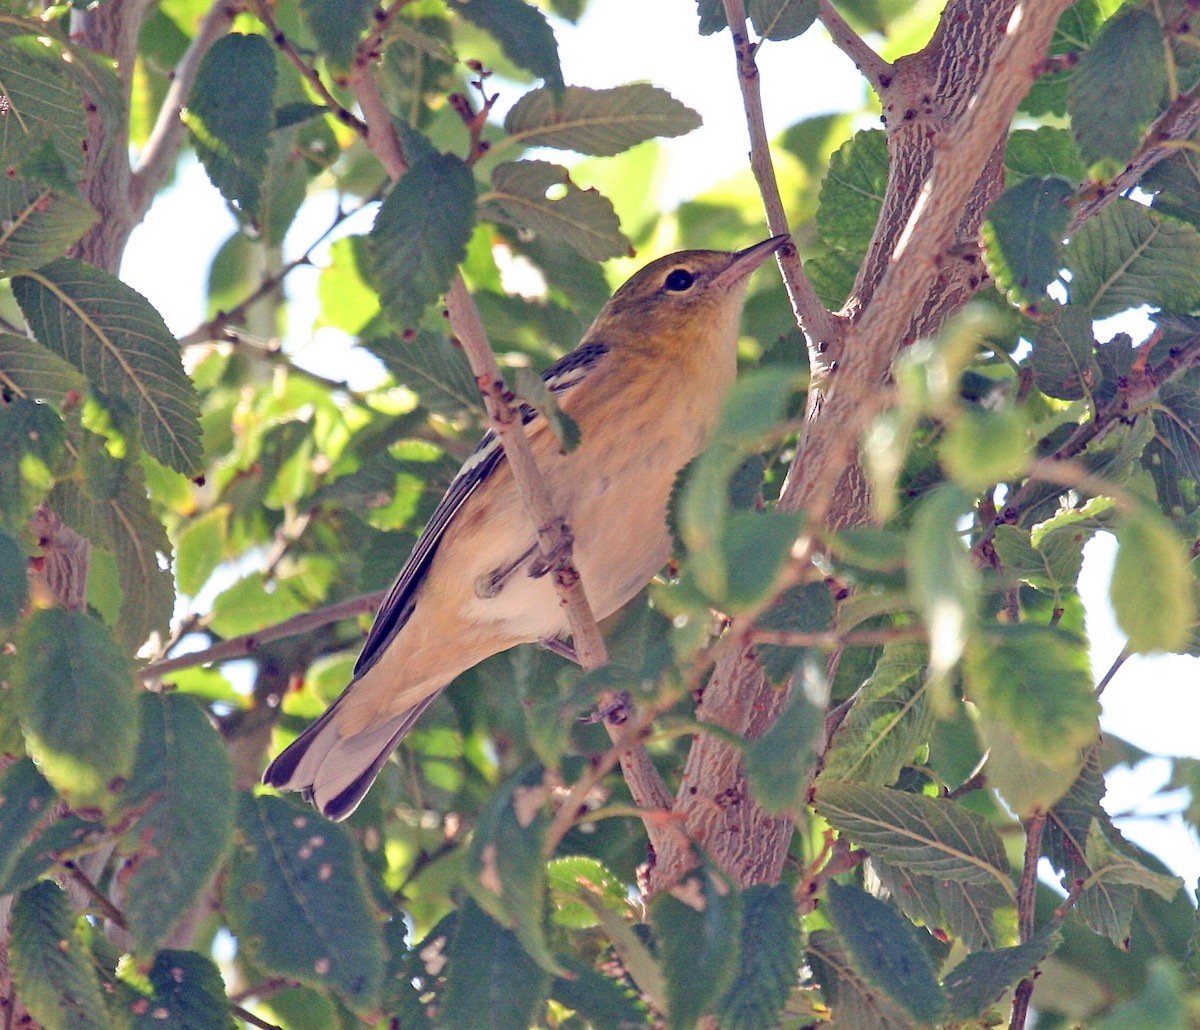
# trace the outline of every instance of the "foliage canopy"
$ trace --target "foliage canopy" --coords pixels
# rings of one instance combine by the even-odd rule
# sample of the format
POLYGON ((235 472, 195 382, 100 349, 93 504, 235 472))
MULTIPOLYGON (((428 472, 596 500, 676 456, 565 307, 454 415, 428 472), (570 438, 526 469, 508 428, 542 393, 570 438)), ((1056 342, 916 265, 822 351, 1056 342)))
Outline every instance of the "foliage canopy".
MULTIPOLYGON (((1200 43, 1184 0, 913 5, 877 0, 699 0, 697 31, 734 39, 762 198, 747 174, 665 213, 647 188, 666 138, 696 129, 700 115, 654 84, 596 89, 564 77, 553 28, 583 15, 583 0, 165 1, 105 0, 0 12, 0 662, 0 1004, 44 1027, 692 1027, 1023 1027, 1031 997, 1040 1027, 1193 1027, 1200 993, 1189 966, 1196 914, 1178 879, 1123 837, 1101 805, 1106 771, 1141 754, 1098 728, 1102 676, 1090 666, 1078 586, 1084 545, 1101 531, 1119 541, 1110 595, 1130 652, 1200 653, 1190 542, 1200 537, 1200 43), (585 329, 634 255, 688 247, 739 248, 762 237, 764 199, 772 232, 790 228, 802 261, 781 262, 787 287, 760 275, 744 316, 743 373, 713 446, 681 475, 672 513, 679 565, 606 628, 611 664, 586 672, 538 648, 516 648, 464 674, 425 717, 345 826, 256 786, 264 761, 338 695, 371 611, 486 421, 473 373, 454 340, 466 302, 479 310, 510 385, 564 353, 585 329), (118 273, 125 242, 186 152, 199 160, 239 223, 211 264, 207 321, 180 339, 118 273), (868 86, 860 110, 798 122, 768 149, 754 119, 754 50, 823 30, 858 63, 868 86), (379 372, 369 387, 318 374, 282 346, 290 274, 319 262, 318 324, 324 344, 371 357, 379 372), (591 709, 602 690, 629 692, 640 772, 624 766, 591 709), (282 244, 316 194, 336 196, 335 222, 291 261, 282 244), (446 300, 453 279, 461 271, 474 300, 446 300), (1044 857, 1060 889, 1036 877, 1044 857)), ((1200 763, 1176 759, 1172 785, 1200 789, 1200 763)))

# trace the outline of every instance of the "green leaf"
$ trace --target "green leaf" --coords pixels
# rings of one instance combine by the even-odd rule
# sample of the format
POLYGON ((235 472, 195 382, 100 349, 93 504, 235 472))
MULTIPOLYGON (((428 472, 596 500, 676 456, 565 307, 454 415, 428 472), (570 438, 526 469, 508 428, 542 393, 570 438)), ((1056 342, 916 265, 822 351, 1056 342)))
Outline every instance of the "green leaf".
POLYGON ((541 11, 519 0, 451 0, 449 5, 451 9, 489 34, 500 44, 506 56, 516 64, 544 80, 547 86, 561 94, 565 88, 559 58, 557 44, 552 29, 541 11))
POLYGON ((1052 925, 1044 928, 1026 942, 1018 946, 976 953, 968 956, 951 970, 942 984, 948 1003, 946 1016, 955 1021, 967 1021, 980 1017, 1011 988, 1022 979, 1031 975, 1041 962, 1057 948, 1060 938, 1056 927, 1052 925))
POLYGON ((588 905, 578 900, 581 893, 589 893, 593 899, 618 912, 626 912, 628 908, 628 893, 626 885, 597 859, 580 855, 573 855, 552 860, 546 866, 546 882, 554 898, 553 917, 555 924, 575 929, 585 929, 597 925, 597 919, 588 905))
POLYGON ((527 1030, 534 1022, 534 1013, 545 998, 550 984, 550 976, 533 961, 518 942, 516 935, 491 919, 479 905, 468 899, 461 908, 447 966, 447 981, 437 1024, 447 1030, 527 1030))
POLYGON ((1091 872, 1090 881, 1114 884, 1125 884, 1139 889, 1150 890, 1166 901, 1171 901, 1184 885, 1182 879, 1177 876, 1163 875, 1150 869, 1135 857, 1118 849, 1105 832, 1104 821, 1093 819, 1086 840, 1085 857, 1091 872))
POLYGON ((28 557, 25 549, 19 542, 6 532, 0 529, 0 629, 13 625, 17 622, 28 598, 28 557))
POLYGON ((149 1006, 136 1014, 132 1023, 132 1030, 234 1030, 236 1023, 231 1013, 224 983, 219 970, 209 958, 191 951, 163 950, 157 955, 148 975, 153 992, 149 1006))
POLYGON ((997 882, 982 884, 926 876, 892 865, 872 856, 870 860, 870 871, 905 915, 931 929, 944 928, 957 938, 971 951, 994 948, 1009 929, 995 918, 997 910, 1011 908, 1012 898, 997 882))
POLYGON ((747 744, 744 755, 745 767, 755 798, 766 812, 774 815, 801 807, 824 728, 825 706, 816 700, 827 695, 823 673, 817 661, 808 660, 797 674, 791 688, 791 696, 764 734, 747 744))
POLYGON ((723 406, 721 418, 709 447, 689 468, 677 502, 679 536, 689 552, 689 568, 703 591, 711 598, 726 598, 729 583, 725 552, 721 546, 729 513, 728 483, 741 464, 746 452, 756 449, 774 429, 797 385, 796 380, 777 371, 762 371, 741 377, 723 406))
POLYGON ((334 326, 351 335, 358 335, 376 318, 380 310, 378 293, 368 284, 370 261, 367 236, 351 235, 334 241, 330 246, 329 262, 322 270, 318 286, 321 324, 334 326))
POLYGON ((308 809, 276 797, 242 794, 239 799, 237 840, 224 888, 225 908, 231 927, 248 956, 266 971, 293 978, 312 987, 331 989, 357 1011, 369 1012, 378 1001, 383 973, 384 955, 379 922, 370 905, 362 871, 352 839, 343 827, 325 820, 308 809))
POLYGON ((725 565, 725 589, 722 595, 713 599, 720 602, 723 610, 732 614, 756 606, 774 593, 776 580, 787 561, 806 518, 803 512, 786 512, 773 509, 764 512, 750 511, 733 511, 728 513, 722 533, 720 545, 725 565))
POLYGON ((24 758, 9 766, 0 776, 0 885, 7 881, 35 827, 48 815, 57 793, 40 773, 31 758, 24 758))
POLYGON ((122 598, 116 633, 118 641, 131 652, 137 650, 154 632, 166 637, 174 602, 174 584, 168 561, 172 547, 149 502, 141 465, 132 459, 109 463, 105 455, 98 462, 110 466, 94 477, 89 475, 82 485, 63 479, 51 493, 50 504, 63 521, 97 546, 109 551, 116 560, 122 598))
POLYGON ((815 20, 818 6, 817 0, 749 0, 748 13, 755 30, 761 38, 777 41, 792 39, 804 33, 815 20))
POLYGON ((425 407, 448 418, 459 418, 465 413, 482 413, 482 403, 479 388, 460 349, 443 334, 420 330, 410 339, 397 337, 367 340, 365 346, 381 360, 398 381, 417 393, 425 407))
POLYGON ((1096 345, 1092 329, 1092 314, 1082 306, 1070 304, 1056 308, 1052 317, 1041 322, 1034 340, 1030 360, 1035 386, 1050 397, 1073 400, 1091 397, 1102 382, 1103 376, 1096 355, 1096 345))
POLYGON ((497 165, 492 174, 492 188, 480 198, 480 213, 483 218, 546 236, 567 243, 589 260, 601 260, 630 254, 631 244, 621 232, 619 220, 609 200, 594 189, 583 190, 571 180, 568 170, 563 166, 540 160, 525 160, 497 165))
POLYGON ((841 268, 837 275, 828 277, 830 286, 837 285, 840 296, 831 295, 826 288, 820 298, 828 304, 839 306, 849 291, 854 275, 866 254, 875 230, 888 178, 889 160, 885 133, 879 129, 858 132, 833 155, 821 187, 817 217, 817 232, 829 255, 841 268))
POLYGON ((110 274, 77 260, 65 258, 13 279, 13 292, 38 341, 84 374, 97 394, 121 398, 136 415, 145 449, 157 460, 181 473, 195 475, 202 461, 198 398, 182 367, 178 345, 157 311, 139 294, 110 274))
POLYGON ((1174 961, 1162 956, 1153 956, 1149 962, 1145 985, 1138 995, 1117 1006, 1105 1015, 1092 1022, 1089 1030, 1188 1030, 1194 1024, 1190 1014, 1189 989, 1174 961))
POLYGON ((144 693, 140 700, 142 730, 136 759, 124 801, 128 810, 144 810, 121 848, 132 859, 120 875, 124 912, 140 952, 146 953, 159 944, 206 887, 233 840, 235 804, 232 771, 226 748, 197 698, 175 693, 160 694, 144 693))
POLYGON ((665 1010, 667 1002, 667 987, 662 968, 641 936, 627 917, 627 913, 618 911, 587 889, 579 892, 580 899, 593 911, 625 970, 637 986, 640 992, 659 1010, 665 1010))
POLYGON ((548 950, 544 934, 546 883, 542 850, 550 819, 547 810, 549 791, 545 771, 539 763, 531 763, 501 786, 478 818, 468 857, 466 885, 479 905, 493 918, 515 933, 529 956, 549 972, 561 975, 561 970, 548 950))
MULTIPOLYGON (((61 44, 51 39, 44 24, 27 22, 29 34, 9 36, 0 43, 0 81, 8 104, 0 137, 0 156, 6 168, 15 168, 48 142, 62 169, 63 185, 80 183, 85 174, 87 155, 85 148, 89 138, 87 106, 63 58, 61 44)), ((4 181, 0 189, 0 211, 7 220, 21 205, 20 198, 28 198, 29 182, 4 181)))
MULTIPOLYGON (((1112 0, 1077 0, 1059 19, 1049 50, 1049 56, 1077 55, 1091 46, 1113 9, 1112 0)), ((1076 62, 1068 59, 1062 71, 1043 73, 1022 102, 1021 109, 1035 115, 1053 114, 1063 116, 1067 114, 1067 93, 1076 62)))
POLYGON ((453 155, 432 153, 416 161, 384 199, 369 237, 373 273, 384 307, 402 327, 415 326, 423 313, 449 286, 458 264, 464 259, 474 223, 475 183, 469 166, 453 155))
POLYGON ((1061 530, 1038 534, 1036 545, 1030 532, 1015 526, 1003 525, 997 527, 993 540, 994 547, 1006 573, 1033 588, 1053 593, 1055 609, 1063 606, 1065 596, 1075 589, 1082 566, 1082 549, 1093 533, 1085 530, 1061 530))
POLYGON ((987 775, 989 785, 999 792, 1008 806, 1022 819, 1047 810, 1069 790, 1084 760, 1084 751, 1064 749, 1062 753, 1046 758, 1031 751, 1022 735, 1016 731, 1000 716, 984 710, 977 720, 977 733, 981 744, 988 753, 987 775))
POLYGON ((698 29, 700 35, 707 36, 726 28, 728 23, 725 14, 724 8, 721 0, 697 0, 697 4, 699 20, 698 29))
POLYGON ((11 667, 13 698, 29 750, 44 775, 75 808, 94 804, 107 809, 131 772, 139 732, 138 712, 130 665, 102 624, 82 612, 53 608, 37 612, 26 622, 17 638, 18 657, 11 667))
POLYGON ((372 0, 301 0, 300 8, 306 22, 330 62, 338 66, 345 67, 349 65, 359 38, 369 22, 369 16, 374 7, 372 0))
POLYGON ((884 649, 869 680, 864 684, 852 707, 835 730, 826 753, 821 775, 827 781, 853 781, 866 784, 889 785, 894 784, 903 767, 914 759, 917 749, 927 741, 935 720, 926 689, 925 672, 927 661, 926 647, 915 644, 889 644, 884 649))
POLYGON ((1133 154, 1157 111, 1167 89, 1163 31, 1153 13, 1146 8, 1134 8, 1110 20, 1090 48, 1081 57, 1071 79, 1067 98, 1072 130, 1084 161, 1090 165, 1106 158, 1123 166, 1133 154))
POLYGON ((825 891, 825 910, 863 977, 880 989, 921 1023, 937 1023, 946 1006, 946 1001, 937 982, 928 955, 917 938, 913 926, 892 907, 853 885, 843 885, 831 880, 825 891))
POLYGON ((1136 891, 1130 884, 1095 877, 1086 857, 1087 843, 1096 826, 1102 826, 1109 836, 1117 832, 1099 803, 1105 792, 1104 779, 1096 747, 1088 752, 1079 775, 1071 788, 1048 812, 1042 843, 1043 852, 1055 868, 1061 872, 1063 888, 1073 891, 1085 884, 1073 911, 1093 932, 1108 937, 1122 947, 1128 939, 1136 891))
POLYGON ((60 416, 48 405, 25 399, 16 399, 0 406, 0 518, 12 525, 19 525, 26 522, 32 510, 45 495, 55 476, 62 473, 66 455, 64 428, 60 416))
POLYGON ((213 572, 225 557, 228 525, 232 514, 231 505, 219 504, 186 524, 179 534, 176 551, 175 574, 179 590, 183 594, 194 597, 207 582, 213 572))
POLYGON ((1108 593, 1120 627, 1129 637, 1128 647, 1135 652, 1178 651, 1187 649, 1196 617, 1195 580, 1190 570, 1190 557, 1186 548, 1168 521, 1149 509, 1141 508, 1118 523, 1117 529, 1118 549, 1108 593))
POLYGON ((1070 218, 1070 211, 1065 201, 1073 194, 1073 186, 1066 179, 1054 178, 1029 178, 1010 188, 992 205, 982 229, 985 262, 998 287, 1016 304, 1033 304, 1044 297, 1047 286, 1057 278, 1061 263, 1059 254, 1070 218))
POLYGON ((30 844, 17 858, 11 869, 0 883, 0 892, 11 893, 25 889, 38 881, 53 867, 59 864, 62 855, 87 846, 89 841, 98 839, 108 832, 103 822, 84 819, 74 815, 52 819, 37 829, 30 844))
POLYGON ((511 109, 503 121, 508 143, 519 143, 524 146, 544 146, 598 156, 615 155, 652 138, 681 136, 701 126, 700 116, 663 89, 646 83, 637 83, 608 89, 568 86, 558 98, 552 89, 540 88, 527 92, 511 109))
POLYGON ((69 392, 84 393, 87 388, 87 381, 79 372, 59 356, 29 337, 0 332, 0 381, 20 396, 50 401, 55 404, 61 404, 69 392))
POLYGON ((1082 226, 1067 246, 1065 263, 1073 274, 1069 289, 1072 302, 1087 307, 1093 318, 1103 318, 1129 308, 1147 305, 1185 312, 1200 300, 1200 232, 1192 226, 1163 217, 1133 200, 1118 198, 1082 226))
POLYGON ((1086 177, 1086 169, 1068 130, 1047 126, 1041 126, 1036 129, 1018 129, 1009 134, 1005 152, 1006 186, 1011 187, 1031 177, 1059 177, 1076 184, 1086 177))
POLYGON ((816 792, 815 809, 831 825, 881 859, 921 875, 979 884, 1000 883, 1009 897, 1014 896, 1005 849, 995 829, 981 817, 952 802, 875 786, 845 783, 822 783, 816 792))
POLYGON ((568 453, 577 447, 581 439, 581 433, 578 424, 573 418, 560 408, 554 395, 545 381, 528 367, 521 367, 516 369, 513 379, 513 385, 518 396, 540 412, 546 419, 557 441, 561 453, 568 453))
POLYGON ((938 450, 942 465, 957 484, 971 491, 981 491, 992 485, 1018 476, 1028 463, 1029 442, 1025 422, 1020 413, 1010 408, 997 409, 967 408, 947 428, 938 450))
POLYGON ((808 940, 807 959, 814 972, 814 978, 821 986, 826 1003, 832 1011, 837 1025, 858 1030, 913 1030, 912 1018, 892 998, 879 990, 864 976, 858 964, 835 932, 825 929, 813 931, 808 940))
POLYGON ((560 977, 551 984, 550 997, 578 1013, 596 1030, 629 1030, 650 1025, 648 1007, 628 985, 601 973, 576 959, 569 959, 562 962, 570 973, 570 978, 560 977))
POLYGON ((731 986, 714 1011, 716 1024, 725 1030, 774 1030, 779 1024, 779 1018, 796 983, 802 958, 801 929, 795 900, 790 885, 782 883, 777 885, 755 884, 743 891, 743 919, 739 951, 740 963, 731 986))
POLYGON ((1061 631, 1032 625, 994 627, 972 639, 964 671, 968 695, 981 709, 1002 719, 1021 737, 1032 755, 1050 760, 1068 750, 1072 752, 1090 745, 1095 739, 1100 705, 1094 696, 1086 642, 1061 631))
POLYGON ((667 982, 669 1030, 684 1030, 693 1026, 710 1010, 731 984, 740 963, 738 942, 742 926, 742 899, 720 872, 705 866, 696 869, 674 889, 655 897, 651 910, 667 982))
POLYGON ((1152 203, 1154 209, 1200 228, 1200 156, 1190 148, 1181 148, 1168 158, 1155 164, 1140 181, 1139 188, 1154 195, 1152 203))
POLYGON ((0 230, 0 275, 9 276, 34 269, 60 256, 99 220, 99 214, 87 201, 71 193, 23 180, 8 183, 8 200, 10 204, 17 200, 20 190, 25 195, 17 210, 7 211, 0 230))
POLYGON ((213 184, 250 220, 256 220, 260 213, 274 119, 273 113, 277 74, 275 54, 265 37, 254 34, 232 33, 217 40, 203 59, 182 117, 191 134, 193 145, 213 184))
POLYGON ((11 971, 17 994, 35 1020, 46 1030, 107 1030, 113 1025, 104 1003, 87 946, 79 933, 66 896, 55 883, 44 881, 19 894, 12 909, 11 954, 11 971))
POLYGON ((921 500, 913 517, 908 551, 909 593, 928 626, 930 645, 930 672, 936 675, 946 673, 963 653, 969 629, 974 620, 979 586, 979 573, 958 531, 958 522, 972 507, 971 498, 959 487, 944 483, 921 500))

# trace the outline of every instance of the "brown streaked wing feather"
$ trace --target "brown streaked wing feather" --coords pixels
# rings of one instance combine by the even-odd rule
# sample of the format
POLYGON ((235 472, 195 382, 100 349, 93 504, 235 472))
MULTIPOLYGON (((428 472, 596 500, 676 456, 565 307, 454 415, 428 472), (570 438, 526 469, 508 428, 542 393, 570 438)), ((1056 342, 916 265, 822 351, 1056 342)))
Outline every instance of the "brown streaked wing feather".
MULTIPOLYGON (((494 473, 505 457, 493 431, 489 430, 468 458, 438 505, 380 608, 353 671, 355 679, 368 671, 380 657, 411 615, 415 605, 415 596, 439 544, 456 515, 476 489, 494 473)), ((583 382, 609 349, 606 344, 591 341, 565 355, 541 374, 552 393, 562 394, 583 382)), ((541 416, 533 407, 521 405, 522 424, 528 426, 541 416)))

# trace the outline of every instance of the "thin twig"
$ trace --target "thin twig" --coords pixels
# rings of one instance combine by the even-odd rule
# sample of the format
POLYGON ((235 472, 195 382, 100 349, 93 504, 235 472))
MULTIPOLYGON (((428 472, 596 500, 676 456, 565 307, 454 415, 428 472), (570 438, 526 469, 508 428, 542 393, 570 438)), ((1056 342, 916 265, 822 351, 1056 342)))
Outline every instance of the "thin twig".
POLYGON ((1126 644, 1097 684, 1094 691, 1097 696, 1101 695, 1124 664, 1132 655, 1132 652, 1126 644))
POLYGON ((394 0, 391 4, 376 8, 374 15, 375 26, 372 32, 363 38, 356 47, 355 57, 357 61, 362 62, 376 59, 389 29, 394 20, 400 13, 413 0, 394 0))
MULTIPOLYGON (((1031 940, 1036 931, 1037 868, 1041 853, 1041 843, 1046 820, 1045 812, 1036 812, 1025 822, 1026 842, 1022 872, 1018 888, 1017 903, 1019 942, 1023 944, 1031 940)), ((1009 1030, 1024 1030, 1028 1010, 1034 986, 1034 979, 1028 976, 1018 984, 1014 998, 1009 1030)))
POLYGON ((262 0, 248 0, 250 10, 269 30, 272 40, 338 120, 365 136, 367 127, 331 93, 313 64, 305 59, 298 49, 287 37, 280 27, 267 3, 262 0))
POLYGON ((818 18, 829 32, 833 41, 854 63, 867 79, 876 93, 882 96, 890 85, 894 74, 893 66, 869 47, 840 14, 830 0, 818 0, 818 18))
POLYGON ((84 872, 74 861, 67 861, 62 864, 71 880, 81 888, 103 917, 125 931, 129 929, 124 915, 84 872))
MULTIPOLYGON (((773 235, 790 232, 772 161, 764 118, 758 70, 755 61, 755 47, 748 40, 743 0, 723 0, 727 19, 731 28, 737 61, 738 79, 742 95, 750 141, 750 161, 763 201, 769 230, 773 235)), ((825 345, 832 344, 838 332, 838 322, 820 301, 804 269, 795 246, 790 244, 776 251, 776 256, 797 322, 808 338, 811 368, 817 369, 822 365, 820 357, 825 345)))
POLYGON ((245 8, 241 0, 216 0, 204 16, 195 35, 173 72, 171 82, 157 115, 155 123, 140 154, 130 182, 130 202, 136 223, 141 220, 174 166, 185 137, 185 127, 180 115, 194 84, 198 70, 204 58, 215 43, 226 34, 235 16, 245 8))
POLYGON ((231 1013, 237 1018, 261 1030, 284 1030, 279 1025, 269 1022, 249 1011, 240 1005, 231 1003, 229 1006, 231 1013))
POLYGON ((180 338, 178 342, 181 348, 219 338, 228 326, 242 321, 246 316, 248 309, 281 288, 287 276, 300 267, 311 265, 313 252, 320 246, 344 223, 378 200, 380 190, 350 209, 339 208, 331 222, 308 246, 303 253, 274 272, 265 276, 253 291, 233 307, 216 315, 180 338))
POLYGON ((285 620, 257 631, 228 639, 205 649, 150 663, 141 669, 138 674, 142 680, 155 680, 182 669, 213 663, 229 661, 250 655, 266 644, 292 636, 301 635, 330 624, 361 614, 374 614, 386 595, 387 590, 380 590, 350 598, 285 620))

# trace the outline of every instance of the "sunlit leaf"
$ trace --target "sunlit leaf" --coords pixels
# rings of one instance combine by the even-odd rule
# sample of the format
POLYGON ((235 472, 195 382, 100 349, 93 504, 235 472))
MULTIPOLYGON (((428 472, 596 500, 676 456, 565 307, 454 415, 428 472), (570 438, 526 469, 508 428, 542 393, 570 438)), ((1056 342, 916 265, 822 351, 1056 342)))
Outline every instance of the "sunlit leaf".
POLYGON ((558 99, 550 88, 540 88, 525 94, 506 114, 504 125, 509 141, 528 146, 544 146, 601 156, 617 154, 651 138, 681 136, 699 127, 701 116, 660 88, 644 82, 606 89, 569 86, 558 99))
POLYGON ((178 344, 158 313, 145 298, 108 273, 78 260, 64 258, 13 279, 13 292, 38 341, 80 371, 97 393, 121 398, 135 412, 144 446, 154 457, 170 468, 193 476, 199 470, 201 459, 199 408, 195 390, 182 369, 178 344))
POLYGON ((12 910, 11 951, 12 978, 21 1000, 38 1023, 47 1030, 106 1030, 112 1026, 84 939, 78 932, 66 895, 52 881, 43 881, 18 895, 12 910))
POLYGON ((628 254, 631 246, 620 230, 620 224, 610 202, 595 189, 582 189, 574 183, 565 167, 541 160, 525 160, 497 165, 492 175, 492 189, 481 197, 480 213, 484 218, 541 234, 568 243, 582 255, 594 261, 628 254))

